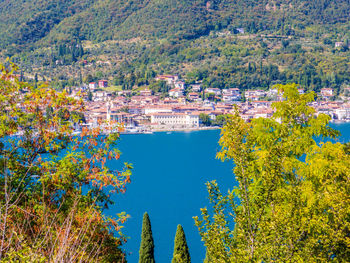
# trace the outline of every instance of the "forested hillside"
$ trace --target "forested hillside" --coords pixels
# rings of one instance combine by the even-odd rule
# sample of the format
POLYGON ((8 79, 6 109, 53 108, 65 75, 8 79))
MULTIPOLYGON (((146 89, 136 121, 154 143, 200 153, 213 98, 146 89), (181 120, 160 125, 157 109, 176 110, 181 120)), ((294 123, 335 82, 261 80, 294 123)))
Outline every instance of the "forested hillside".
POLYGON ((107 78, 116 89, 130 89, 144 85, 153 85, 154 75, 163 73, 176 74, 190 82, 201 81, 205 87, 236 87, 241 89, 256 88, 266 89, 277 83, 285 84, 295 82, 310 90, 318 90, 324 87, 332 87, 338 91, 350 83, 350 23, 350 0, 261 0, 114 0, 84 0, 66 1, 2 0, 0 4, 0 59, 9 57, 20 66, 25 76, 33 79, 37 74, 40 80, 51 80, 51 85, 61 88, 68 85, 76 85, 101 78, 107 78))
POLYGON ((253 33, 260 31, 280 31, 286 34, 293 34, 293 30, 312 24, 331 24, 349 21, 350 2, 346 0, 289 0, 285 1, 257 0, 240 0, 236 1, 228 0, 138 0, 78 0, 72 1, 62 0, 58 1, 46 0, 39 1, 29 0, 2 0, 0 4, 0 43, 3 48, 11 44, 21 45, 35 43, 48 44, 59 41, 67 41, 73 39, 99 41, 130 38, 141 36, 146 37, 163 37, 191 39, 207 34, 212 30, 227 28, 231 30, 237 27, 242 27, 253 33))
POLYGON ((71 17, 78 14, 89 7, 93 1, 91 0, 77 0, 70 1, 64 0, 54 1, 14 0, 4 0, 0 2, 0 46, 5 47, 11 44, 22 45, 27 45, 38 41, 50 33, 51 30, 58 24, 66 18, 71 17))

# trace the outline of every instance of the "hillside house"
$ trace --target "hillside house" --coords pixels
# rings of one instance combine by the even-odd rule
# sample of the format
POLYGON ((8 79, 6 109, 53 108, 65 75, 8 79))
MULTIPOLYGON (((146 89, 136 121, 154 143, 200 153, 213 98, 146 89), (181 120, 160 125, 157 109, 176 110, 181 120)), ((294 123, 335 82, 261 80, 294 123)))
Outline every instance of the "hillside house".
POLYGON ((222 99, 224 102, 228 102, 239 101, 241 99, 240 90, 237 88, 234 88, 230 89, 223 89, 222 92, 222 99))
POLYGON ((267 93, 263 90, 246 90, 244 94, 245 94, 245 98, 248 100, 253 100, 251 101, 258 100, 263 97, 266 96, 267 93))
POLYGON ((95 90, 98 86, 96 82, 90 82, 89 85, 89 89, 91 90, 95 90))
POLYGON ((236 31, 241 34, 244 34, 245 32, 244 28, 236 28, 236 31))
POLYGON ((174 75, 159 75, 154 79, 158 81, 161 80, 166 81, 168 85, 172 85, 179 79, 178 76, 174 75))
POLYGON ((176 81, 174 84, 175 88, 177 88, 183 90, 185 89, 185 82, 183 81, 176 81))
POLYGON ((335 42, 335 48, 339 47, 343 47, 344 43, 345 42, 335 42))
POLYGON ((332 97, 334 96, 333 91, 333 89, 329 88, 325 88, 321 89, 321 93, 320 91, 322 98, 323 98, 327 100, 328 100, 332 97))
POLYGON ((142 96, 152 96, 152 91, 149 89, 147 88, 142 90, 141 89, 140 94, 142 96))
POLYGON ((105 91, 97 91, 93 93, 93 101, 97 102, 100 101, 107 101, 111 94, 105 91))
POLYGON ((213 93, 215 96, 220 96, 221 94, 221 90, 217 88, 206 88, 205 90, 205 94, 213 93))
POLYGON ((107 88, 108 86, 108 81, 106 80, 99 80, 98 83, 99 88, 107 88))
POLYGON ((191 87, 192 92, 200 92, 201 90, 201 84, 193 84, 189 87, 191 87))
POLYGON ((169 96, 172 97, 178 98, 183 96, 183 90, 182 90, 178 88, 174 88, 176 89, 171 89, 169 92, 169 96))
POLYGON ((198 93, 194 92, 190 92, 189 94, 188 92, 188 99, 192 101, 196 101, 200 100, 200 97, 198 93))
POLYGON ((254 108, 267 108, 271 106, 272 102, 268 101, 254 101, 250 103, 253 107, 254 108))

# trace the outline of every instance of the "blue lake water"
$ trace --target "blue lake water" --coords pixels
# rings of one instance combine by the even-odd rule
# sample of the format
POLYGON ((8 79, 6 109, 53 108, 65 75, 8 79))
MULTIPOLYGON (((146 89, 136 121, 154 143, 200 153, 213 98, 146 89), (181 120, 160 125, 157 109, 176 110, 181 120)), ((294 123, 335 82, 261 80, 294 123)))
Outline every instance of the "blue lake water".
MULTIPOLYGON (((177 225, 181 224, 184 229, 193 263, 202 262, 205 256, 205 249, 195 226, 192 216, 200 216, 200 208, 208 206, 208 197, 205 185, 206 181, 217 180, 222 191, 226 192, 236 184, 232 171, 233 166, 231 161, 223 163, 214 157, 220 149, 218 142, 220 134, 219 130, 188 132, 157 133, 146 135, 123 135, 119 145, 122 155, 121 161, 127 161, 134 165, 132 181, 129 185, 125 194, 116 195, 116 204, 107 212, 111 215, 125 210, 130 216, 123 231, 130 239, 123 247, 128 254, 128 263, 138 262, 138 253, 141 233, 143 212, 147 211, 150 217, 155 245, 155 254, 156 262, 161 263, 171 262, 173 250, 173 243, 177 225)), ((331 126, 341 131, 342 135, 340 140, 342 142, 350 141, 350 123, 345 124, 332 124, 331 126)), ((112 168, 120 166, 120 161, 111 164, 112 168)))

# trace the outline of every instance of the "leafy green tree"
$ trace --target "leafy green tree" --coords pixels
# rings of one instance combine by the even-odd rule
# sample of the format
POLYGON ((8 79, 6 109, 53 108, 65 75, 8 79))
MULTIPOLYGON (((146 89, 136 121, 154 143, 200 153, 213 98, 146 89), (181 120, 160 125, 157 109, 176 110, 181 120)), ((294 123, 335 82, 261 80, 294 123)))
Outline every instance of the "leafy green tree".
POLYGON ((224 125, 226 118, 226 116, 224 115, 218 115, 214 121, 212 121, 212 125, 214 126, 218 126, 222 127, 224 125))
POLYGON ((91 82, 93 82, 95 80, 93 76, 90 74, 89 74, 84 78, 84 82, 88 84, 91 82))
POLYGON ((155 81, 157 82, 152 82, 149 86, 149 87, 154 93, 158 93, 167 94, 167 93, 169 89, 169 88, 165 81, 155 81))
POLYGON ((203 125, 208 126, 210 126, 211 125, 211 121, 209 117, 210 116, 204 113, 200 113, 199 118, 199 119, 203 125))
POLYGON ((46 110, 46 116, 47 120, 50 120, 53 116, 53 112, 54 114, 53 109, 52 107, 47 107, 46 110))
POLYGON ((155 262, 154 257, 154 243, 152 233, 150 220, 147 212, 145 212, 143 216, 143 220, 141 238, 141 243, 139 253, 139 263, 153 263, 155 262))
POLYGON ((209 93, 204 96, 209 100, 212 101, 216 100, 215 99, 215 94, 213 93, 209 93))
MULTIPOLYGON (((115 145, 119 135, 115 133, 100 137, 101 129, 91 130, 84 128, 80 136, 73 136, 73 123, 83 122, 83 103, 67 96, 67 92, 59 92, 42 86, 34 87, 18 81, 12 73, 18 69, 14 66, 8 70, 0 64, 0 262, 77 262, 121 262, 125 257, 119 246, 126 240, 120 231, 127 217, 125 213, 120 213, 117 218, 105 216, 103 212, 112 202, 111 198, 115 192, 124 192, 126 184, 130 181, 131 166, 126 164, 123 170, 115 171, 109 169, 106 165, 107 160, 119 159, 120 154, 115 145)), ((115 129, 106 122, 105 127, 110 130, 115 129)))
POLYGON ((190 255, 186 240, 185 234, 183 229, 181 225, 178 225, 175 237, 174 246, 174 251, 173 256, 172 263, 190 263, 191 261, 190 255))
POLYGON ((346 144, 321 141, 327 137, 334 138, 340 133, 328 126, 329 116, 321 114, 315 117, 315 110, 307 105, 314 100, 314 92, 300 95, 295 84, 277 86, 287 100, 272 104, 276 111, 271 119, 256 118, 250 123, 245 123, 237 113, 229 118, 222 130, 220 141, 222 149, 218 156, 221 160, 232 159, 235 165, 234 172, 238 185, 225 195, 220 192, 218 185, 214 180, 207 184, 210 199, 213 206, 213 215, 206 209, 202 209, 202 220, 195 218, 196 223, 207 250, 207 258, 214 262, 350 262, 349 228, 350 194, 350 156, 346 144))

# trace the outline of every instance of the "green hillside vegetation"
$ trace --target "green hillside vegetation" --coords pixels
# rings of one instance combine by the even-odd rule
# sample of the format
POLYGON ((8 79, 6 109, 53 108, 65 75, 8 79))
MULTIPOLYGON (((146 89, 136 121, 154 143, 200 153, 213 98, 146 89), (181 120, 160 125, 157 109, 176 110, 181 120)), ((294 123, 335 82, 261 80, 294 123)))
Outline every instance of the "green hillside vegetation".
POLYGON ((82 81, 91 81, 103 78, 109 78, 111 85, 121 86, 125 89, 130 89, 134 86, 152 85, 155 74, 170 73, 178 74, 189 82, 202 81, 204 87, 208 86, 221 88, 236 87, 241 89, 256 88, 266 89, 277 83, 299 83, 304 88, 317 91, 323 87, 331 87, 339 90, 350 81, 349 51, 334 47, 334 43, 337 39, 337 34, 329 36, 325 33, 318 38, 311 32, 309 36, 282 39, 262 36, 258 34, 218 36, 214 33, 209 36, 190 41, 182 41, 172 45, 169 41, 137 41, 133 42, 117 41, 109 41, 96 45, 84 44, 83 56, 73 63, 70 62, 71 54, 67 55, 65 59, 60 59, 58 48, 44 49, 38 50, 34 53, 28 53, 12 57, 26 73, 38 72, 39 76, 54 80, 53 86, 77 85, 82 81), (81 60, 86 58, 88 65, 84 65, 81 60), (57 58, 64 63, 56 65, 57 58), (332 44, 327 44, 329 40, 332 44))
POLYGON ((9 57, 21 67, 27 77, 32 77, 38 72, 39 79, 52 80, 53 87, 61 87, 69 85, 78 85, 87 80, 95 80, 99 78, 108 78, 111 84, 128 89, 138 86, 153 84, 154 75, 165 73, 178 74, 189 82, 202 81, 204 86, 218 87, 258 88, 266 89, 277 83, 299 83, 304 88, 316 91, 323 87, 332 87, 338 90, 349 82, 349 54, 350 32, 349 17, 350 3, 344 0, 330 1, 311 0, 277 1, 205 1, 201 0, 189 1, 174 0, 132 1, 111 0, 107 1, 75 1, 73 5, 65 1, 51 3, 42 0, 38 5, 31 1, 25 3, 9 1, 0 4, 0 42, 2 58, 9 57), (343 42, 343 46, 335 49, 335 42, 343 42), (66 48, 66 53, 59 52, 63 44, 66 48), (28 7, 19 12, 21 6, 28 7), (237 32, 241 27, 245 33, 237 32))
POLYGON ((56 1, 27 1, 23 0, 15 1, 7 1, 0 1, 0 47, 5 47, 13 44, 18 45, 18 48, 22 48, 38 41, 45 37, 55 26, 67 18, 78 14, 85 9, 91 4, 92 0, 84 0, 68 1, 64 0, 56 1))
POLYGON ((225 28, 232 30, 236 27, 242 27, 253 33, 269 30, 274 31, 278 30, 286 34, 292 34, 295 29, 302 29, 311 24, 327 24, 344 23, 349 21, 349 2, 345 0, 332 1, 328 0, 315 0, 303 1, 299 0, 281 1, 255 1, 201 0, 188 1, 182 0, 141 0, 133 1, 111 0, 103 1, 99 0, 55 1, 8 1, 0 3, 0 17, 1 41, 2 47, 11 44, 26 44, 43 40, 47 45, 53 41, 65 41, 74 39, 100 41, 111 39, 129 38, 141 36, 161 38, 166 37, 184 39, 189 39, 208 34, 210 30, 225 28))

